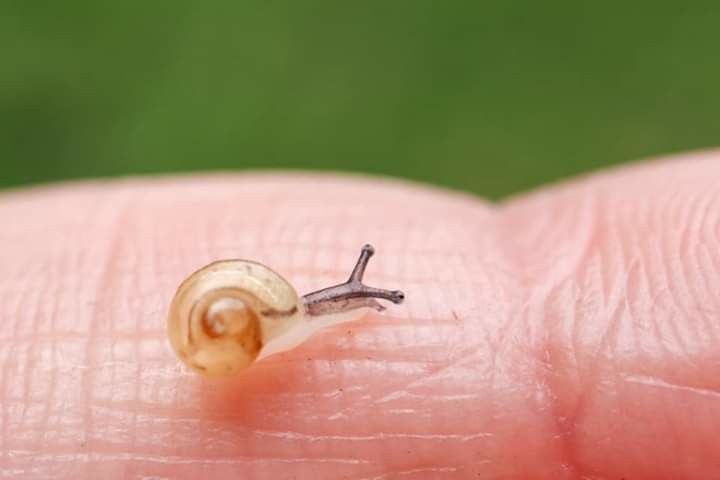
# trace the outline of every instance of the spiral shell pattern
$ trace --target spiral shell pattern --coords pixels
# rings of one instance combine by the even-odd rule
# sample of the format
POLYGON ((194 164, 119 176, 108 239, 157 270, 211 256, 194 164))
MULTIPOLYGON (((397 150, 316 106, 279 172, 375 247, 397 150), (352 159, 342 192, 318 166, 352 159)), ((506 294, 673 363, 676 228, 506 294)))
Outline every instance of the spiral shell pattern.
POLYGON ((296 291, 284 278, 269 268, 259 263, 246 260, 224 260, 212 263, 190 275, 180 286, 171 304, 168 319, 168 334, 173 348, 185 364, 204 375, 214 376, 235 374, 253 363, 267 342, 298 323, 302 319, 303 309, 296 291))

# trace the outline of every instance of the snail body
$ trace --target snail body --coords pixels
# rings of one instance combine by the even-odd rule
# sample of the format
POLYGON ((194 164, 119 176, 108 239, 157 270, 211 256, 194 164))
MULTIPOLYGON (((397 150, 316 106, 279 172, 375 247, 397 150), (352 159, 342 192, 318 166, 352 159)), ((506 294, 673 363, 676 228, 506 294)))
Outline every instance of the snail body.
POLYGON ((248 260, 224 260, 211 263, 190 275, 179 287, 170 305, 167 324, 170 343, 181 360, 198 373, 209 376, 233 375, 268 355, 293 348, 319 329, 356 318, 359 308, 385 309, 374 299, 382 298, 399 304, 404 297, 401 292, 377 289, 363 285, 361 281, 367 261, 373 253, 372 247, 365 246, 351 277, 347 282, 299 297, 292 285, 278 273, 263 264, 248 260))

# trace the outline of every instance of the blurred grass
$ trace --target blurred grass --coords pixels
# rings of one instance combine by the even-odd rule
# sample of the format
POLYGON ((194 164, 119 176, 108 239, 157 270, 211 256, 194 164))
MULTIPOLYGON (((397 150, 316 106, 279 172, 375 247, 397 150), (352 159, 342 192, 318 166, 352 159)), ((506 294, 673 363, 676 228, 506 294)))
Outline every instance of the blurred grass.
POLYGON ((720 61, 718 33, 720 1, 695 2, 459 1, 332 2, 325 1, 121 2, 67 0, 63 2, 6 2, 0 9, 0 186, 100 175, 227 168, 292 168, 337 169, 383 173, 448 185, 496 197, 592 168, 661 153, 720 144, 720 61))

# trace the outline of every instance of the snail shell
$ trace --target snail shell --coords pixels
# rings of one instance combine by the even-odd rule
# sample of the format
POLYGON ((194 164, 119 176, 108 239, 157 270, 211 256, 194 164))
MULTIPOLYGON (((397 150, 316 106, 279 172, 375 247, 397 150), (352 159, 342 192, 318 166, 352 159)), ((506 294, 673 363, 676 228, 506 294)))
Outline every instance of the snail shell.
POLYGON ((269 341, 302 322, 304 311, 302 302, 292 285, 276 272, 260 263, 246 260, 225 260, 212 263, 194 273, 181 284, 171 304, 168 319, 168 331, 171 343, 177 354, 188 366, 205 375, 232 375, 247 367, 256 360, 262 349, 269 341))

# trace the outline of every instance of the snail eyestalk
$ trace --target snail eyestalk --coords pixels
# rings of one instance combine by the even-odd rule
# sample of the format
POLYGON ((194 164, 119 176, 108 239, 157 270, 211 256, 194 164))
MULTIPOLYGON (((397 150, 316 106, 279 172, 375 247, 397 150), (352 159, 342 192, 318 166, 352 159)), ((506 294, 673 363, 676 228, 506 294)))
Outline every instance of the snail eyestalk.
POLYGON ((363 247, 358 260, 347 282, 326 288, 304 295, 302 299, 307 314, 315 316, 342 312, 365 307, 372 308, 378 311, 382 311, 386 308, 376 300, 378 299, 386 300, 399 305, 404 299, 404 292, 397 290, 388 290, 370 287, 362 283, 362 279, 369 260, 374 253, 374 248, 368 244, 363 247))

